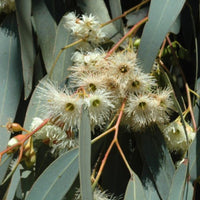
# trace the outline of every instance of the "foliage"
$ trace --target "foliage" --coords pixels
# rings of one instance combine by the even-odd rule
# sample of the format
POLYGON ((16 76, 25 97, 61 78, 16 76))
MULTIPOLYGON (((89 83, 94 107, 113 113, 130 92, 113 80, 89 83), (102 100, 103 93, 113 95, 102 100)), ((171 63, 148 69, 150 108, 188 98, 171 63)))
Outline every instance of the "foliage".
POLYGON ((2 85, 0 92, 0 123, 2 127, 0 134, 0 199, 23 199, 27 200, 42 199, 65 199, 69 200, 80 199, 123 199, 127 200, 138 199, 150 200, 199 199, 200 152, 199 137, 199 109, 200 87, 198 53, 199 35, 199 1, 146 0, 138 2, 111 0, 107 1, 99 0, 94 1, 82 0, 69 1, 63 0, 15 0, 15 4, 11 1, 1 0, 0 5, 0 78, 2 85), (129 53, 133 56, 128 59, 140 66, 133 72, 140 74, 147 84, 142 82, 142 92, 134 91, 133 94, 127 89, 128 79, 121 78, 111 71, 112 63, 120 63, 128 57, 129 53), (103 92, 95 92, 96 88, 92 85, 89 89, 78 80, 84 74, 87 80, 94 75, 90 71, 78 73, 79 63, 91 62, 83 57, 95 52, 100 63, 100 70, 95 72, 96 78, 103 92), (142 93, 146 103, 157 96, 170 94, 170 98, 166 97, 163 108, 161 103, 156 107, 152 103, 149 112, 138 112, 139 119, 128 109, 132 110, 142 93), (113 73, 115 78, 110 82, 112 86, 121 85, 121 89, 115 93, 105 90, 103 75, 108 76, 113 73), (89 20, 93 22, 87 34, 88 29, 84 27, 84 16, 89 16, 89 20), (75 113, 69 114, 61 110, 60 105, 66 103, 64 111, 72 111, 77 108, 81 108, 75 113), (95 110, 102 101, 108 106, 95 110), (80 31, 76 24, 83 24, 80 31), (77 104, 73 103, 73 99, 78 99, 77 104), (72 70, 73 65, 77 71, 72 70), (148 118, 142 121, 144 116, 148 118), (106 62, 105 66, 102 60, 106 62))

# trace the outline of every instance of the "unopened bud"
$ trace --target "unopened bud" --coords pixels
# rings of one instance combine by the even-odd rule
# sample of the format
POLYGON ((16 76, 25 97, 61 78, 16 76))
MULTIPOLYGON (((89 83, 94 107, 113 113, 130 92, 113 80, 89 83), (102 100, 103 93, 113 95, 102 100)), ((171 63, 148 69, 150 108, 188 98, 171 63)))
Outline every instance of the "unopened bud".
POLYGON ((17 123, 8 122, 6 125, 7 130, 11 132, 15 132, 26 131, 22 126, 21 128, 21 125, 17 123))
POLYGON ((32 151, 30 155, 29 154, 29 158, 28 156, 24 161, 28 169, 29 168, 33 167, 34 163, 35 165, 36 159, 36 155, 35 151, 32 151))
MULTIPOLYGON (((22 134, 18 135, 12 138, 8 141, 8 143, 7 147, 11 147, 18 143, 23 139, 24 139, 25 135, 20 135, 22 134)), ((19 146, 17 146, 7 152, 8 153, 12 153, 16 152, 19 148, 19 146)))

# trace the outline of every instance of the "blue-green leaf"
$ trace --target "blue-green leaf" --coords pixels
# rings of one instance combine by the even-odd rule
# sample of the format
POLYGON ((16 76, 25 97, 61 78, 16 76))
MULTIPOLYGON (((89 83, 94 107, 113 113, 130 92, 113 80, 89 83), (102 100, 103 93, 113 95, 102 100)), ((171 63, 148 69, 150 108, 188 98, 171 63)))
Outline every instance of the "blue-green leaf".
POLYGON ((150 72, 152 66, 164 38, 169 31, 172 25, 175 21, 181 10, 185 2, 185 0, 174 1, 168 0, 162 0, 158 1, 156 0, 152 0, 150 5, 149 16, 149 20, 145 25, 141 39, 141 41, 138 52, 138 57, 141 62, 142 62, 144 69, 146 72, 150 72))
POLYGON ((146 198, 145 193, 141 182, 137 175, 133 172, 133 176, 129 181, 128 185, 126 189, 125 196, 124 200, 140 200, 138 199, 145 200, 146 198))
POLYGON ((4 155, 2 158, 1 162, 0 163, 0 184, 1 184, 4 178, 10 164, 12 157, 11 155, 4 155))
POLYGON ((137 145, 141 155, 146 163, 148 167, 151 174, 153 180, 152 180, 155 184, 159 194, 163 199, 167 199, 171 185, 171 184, 175 170, 175 168, 173 162, 169 153, 165 145, 164 140, 162 134, 159 129, 155 127, 154 129, 150 129, 150 128, 143 133, 137 135, 137 145))
POLYGON ((169 30, 169 32, 176 34, 178 34, 180 32, 181 20, 181 16, 180 13, 174 22, 171 26, 169 30))
POLYGON ((80 125, 79 144, 79 166, 80 180, 81 198, 83 199, 92 200, 91 180, 90 178, 91 172, 91 137, 90 122, 88 109, 83 105, 82 109, 80 125))
POLYGON ((17 0, 15 1, 16 7, 17 21, 18 25, 19 35, 21 47, 21 53, 23 72, 24 83, 25 99, 27 99, 28 98, 32 90, 33 69, 35 54, 32 31, 31 18, 31 0, 17 0))
POLYGON ((187 200, 193 199, 194 195, 194 188, 192 183, 191 182, 187 182, 186 185, 184 193, 184 198, 182 199, 187 200))
POLYGON ((40 176, 36 181, 33 186, 25 200, 33 200, 37 199, 44 200, 61 200, 70 188, 78 174, 78 149, 74 149, 70 151, 65 153, 59 157, 52 163, 49 166, 40 176))
MULTIPOLYGON (((188 152, 189 164, 189 171, 191 179, 193 182, 200 174, 200 133, 199 129, 196 134, 196 137, 190 147, 188 152)), ((198 99, 195 106, 194 106, 193 112, 194 111, 195 120, 198 128, 200 125, 200 119, 199 110, 200 100, 198 99)), ((200 78, 199 78, 196 83, 197 94, 200 95, 200 78)))
POLYGON ((200 144, 199 142, 200 140, 199 132, 198 131, 196 137, 190 147, 188 152, 189 166, 189 170, 190 178, 192 182, 195 180, 196 180, 200 173, 200 146, 199 148, 200 144))
MULTIPOLYGON (((7 16, 1 25, 0 30, 0 78, 1 82, 0 93, 0 124, 5 125, 9 118, 15 118, 15 116, 20 99, 23 83, 20 54, 20 48, 18 35, 17 28, 16 18, 14 14, 12 14, 7 16)), ((0 141, 0 151, 6 148, 8 140, 10 136, 6 129, 1 128, 0 141)))
POLYGON ((182 199, 184 194, 185 188, 186 178, 187 172, 187 168, 188 166, 184 164, 181 164, 175 172, 174 175, 171 186, 168 198, 168 200, 175 199, 182 199))
POLYGON ((143 169, 142 173, 141 178, 143 185, 144 190, 147 198, 149 200, 160 200, 160 198, 156 189, 155 183, 153 181, 152 175, 146 163, 144 163, 143 169))
POLYGON ((20 170, 22 167, 21 165, 18 165, 17 170, 16 168, 15 172, 12 177, 11 182, 9 186, 7 191, 6 198, 7 199, 11 200, 14 199, 16 191, 20 181, 20 175, 21 177, 20 170))
MULTIPOLYGON (((109 0, 110 7, 111 11, 112 18, 115 18, 121 15, 122 14, 121 1, 119 0, 109 0)), ((118 19, 118 20, 113 22, 113 24, 114 24, 116 28, 119 33, 124 34, 123 29, 124 28, 122 19, 118 19)))
MULTIPOLYGON (((55 80, 60 83, 63 83, 66 79, 69 74, 69 71, 66 69, 73 64, 71 58, 75 50, 75 47, 71 47, 64 50, 58 60, 53 71, 53 73, 51 79, 55 80)), ((61 49, 67 45, 75 41, 73 37, 71 37, 69 30, 67 30, 64 26, 65 19, 63 18, 62 18, 57 28, 56 33, 56 37, 53 52, 53 56, 54 58, 51 64, 51 68, 54 61, 55 61, 58 54, 61 49)))
MULTIPOLYGON (((28 131, 29 129, 29 128, 34 117, 41 117, 42 119, 41 104, 41 103, 39 99, 38 100, 37 91, 38 88, 36 87, 33 93, 29 103, 25 118, 24 126, 28 131)), ((46 77, 42 78, 44 79, 48 78, 46 77)), ((37 85, 40 86, 40 83, 37 85)))
POLYGON ((47 72, 50 70, 53 57, 53 51, 55 40, 56 30, 57 26, 54 20, 49 12, 45 3, 44 0, 34 0, 33 2, 32 0, 33 17, 36 30, 37 34, 38 41, 41 48, 42 54, 47 72))

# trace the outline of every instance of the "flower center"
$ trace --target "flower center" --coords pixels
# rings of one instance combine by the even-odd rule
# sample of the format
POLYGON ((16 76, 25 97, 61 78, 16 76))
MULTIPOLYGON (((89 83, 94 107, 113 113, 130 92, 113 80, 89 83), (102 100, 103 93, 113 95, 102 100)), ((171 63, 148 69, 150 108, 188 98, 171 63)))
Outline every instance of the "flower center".
POLYGON ((93 101, 92 104, 94 107, 98 107, 101 103, 99 99, 97 99, 93 101))
POLYGON ((122 65, 122 67, 121 65, 119 69, 121 73, 125 73, 128 72, 128 66, 126 65, 122 65))
POLYGON ((72 103, 67 103, 65 107, 65 110, 68 111, 72 111, 76 108, 75 107, 72 103))
POLYGON ((141 83, 137 80, 136 80, 132 82, 132 86, 134 87, 138 87, 140 84, 141 83))
POLYGON ((91 83, 90 83, 88 87, 89 87, 89 91, 93 92, 97 89, 95 84, 91 83))
POLYGON ((140 101, 139 106, 143 111, 145 109, 146 103, 147 102, 141 102, 140 101))

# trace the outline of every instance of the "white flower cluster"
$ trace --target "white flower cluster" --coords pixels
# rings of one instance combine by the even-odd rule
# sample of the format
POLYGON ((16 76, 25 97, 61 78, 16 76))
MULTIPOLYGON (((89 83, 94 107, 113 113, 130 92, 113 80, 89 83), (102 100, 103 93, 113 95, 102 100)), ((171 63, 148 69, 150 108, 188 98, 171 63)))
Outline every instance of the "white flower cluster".
MULTIPOLYGON (((126 97, 127 101, 124 113, 123 123, 128 124, 134 131, 140 131, 147 126, 151 125, 152 123, 163 124, 169 121, 169 117, 170 111, 174 109, 171 97, 171 91, 169 88, 163 89, 159 88, 154 77, 149 74, 144 73, 140 65, 136 59, 136 54, 132 51, 118 52, 105 59, 105 52, 96 48, 93 52, 76 52, 73 57, 74 65, 69 69, 72 71, 71 78, 73 87, 83 87, 85 91, 91 95, 96 92, 103 91, 102 93, 108 92, 115 108, 118 109, 121 104, 123 99, 126 97)), ((100 108, 104 108, 106 107, 105 103, 101 100, 103 106, 100 108)), ((105 116, 110 116, 104 110, 105 116)))
POLYGON ((66 22, 65 23, 65 27, 70 30, 71 30, 72 35, 73 35, 78 39, 82 39, 85 41, 84 45, 88 46, 88 42, 90 42, 94 45, 97 45, 103 42, 106 36, 104 32, 102 31, 101 26, 101 25, 97 19, 91 14, 87 16, 88 15, 83 15, 79 18, 76 16, 74 12, 71 12, 64 17, 66 22))
POLYGON ((112 109, 114 109, 114 100, 111 92, 107 91, 103 89, 99 90, 96 90, 90 94, 86 94, 85 91, 79 90, 75 93, 71 94, 67 88, 60 88, 54 84, 49 80, 45 80, 47 81, 42 81, 38 89, 38 98, 42 101, 41 110, 44 114, 44 117, 49 117, 53 123, 59 126, 64 130, 71 130, 78 127, 80 122, 81 110, 82 105, 85 104, 88 108, 90 116, 91 125, 92 129, 97 125, 102 126, 105 121, 109 120, 110 114, 112 109))
MULTIPOLYGON (((68 69, 72 72, 69 77, 70 81, 70 88, 61 88, 57 85, 49 80, 43 80, 38 87, 38 97, 42 102, 42 110, 45 118, 49 118, 53 124, 59 127, 60 132, 72 131, 79 127, 82 105, 84 104, 88 107, 90 119, 90 124, 93 131, 95 126, 103 128, 105 124, 110 122, 121 106, 123 101, 126 100, 125 106, 121 123, 129 127, 136 132, 141 132, 146 128, 156 123, 160 127, 168 126, 171 112, 175 109, 173 101, 171 97, 173 91, 168 88, 160 88, 155 77, 148 73, 143 73, 142 66, 136 59, 136 53, 132 50, 125 50, 116 52, 111 55, 107 56, 108 52, 106 52, 102 49, 98 48, 94 48, 89 51, 88 48, 83 48, 74 53, 72 57, 73 65, 68 69), (75 89, 77 91, 72 93, 75 89)), ((66 22, 65 26, 71 29, 72 33, 78 38, 81 38, 90 43, 98 44, 105 37, 101 31, 101 27, 98 21, 91 15, 87 16, 83 14, 81 18, 77 18, 73 12, 65 16, 66 22)), ((168 135, 169 131, 163 130, 164 134, 168 135)), ((51 137, 49 133, 45 135, 51 137)))
POLYGON ((185 153, 188 148, 194 139, 196 134, 191 127, 190 125, 185 122, 186 129, 188 138, 186 138, 186 134, 182 123, 181 123, 180 119, 174 121, 169 124, 162 127, 161 128, 165 138, 166 144, 168 148, 171 152, 175 151, 178 152, 185 153))
POLYGON ((15 9, 15 0, 0 0, 0 13, 9 13, 13 11, 15 11, 16 7, 15 9))
MULTIPOLYGON (((52 153, 55 153, 56 155, 60 155, 64 153, 66 151, 71 149, 72 148, 77 146, 78 145, 78 141, 71 135, 69 135, 59 127, 54 125, 50 123, 49 123, 43 127, 35 134, 34 135, 34 140, 42 140, 43 142, 48 144, 52 149, 52 153)), ((32 122, 30 129, 32 131, 40 125, 43 121, 41 118, 35 117, 32 122)))

